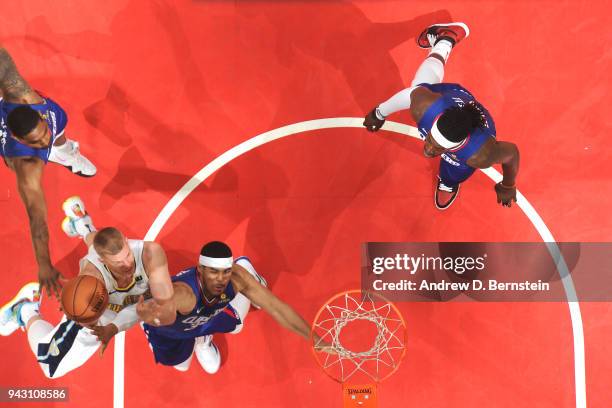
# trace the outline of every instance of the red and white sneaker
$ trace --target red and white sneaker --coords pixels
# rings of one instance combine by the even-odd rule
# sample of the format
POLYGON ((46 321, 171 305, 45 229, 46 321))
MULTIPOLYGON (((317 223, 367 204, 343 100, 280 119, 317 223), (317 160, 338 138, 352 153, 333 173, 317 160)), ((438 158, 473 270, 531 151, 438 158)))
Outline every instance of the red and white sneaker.
POLYGON ((434 46, 436 42, 442 39, 446 39, 450 41, 453 47, 462 40, 469 36, 469 28, 465 23, 455 22, 456 23, 436 24, 432 25, 425 29, 417 38, 417 45, 422 48, 430 48, 434 46))
POLYGON ((436 208, 440 210, 444 210, 450 207, 455 200, 459 192, 460 184, 455 185, 457 186, 450 187, 445 185, 439 177, 437 185, 435 192, 435 198, 434 200, 436 208))

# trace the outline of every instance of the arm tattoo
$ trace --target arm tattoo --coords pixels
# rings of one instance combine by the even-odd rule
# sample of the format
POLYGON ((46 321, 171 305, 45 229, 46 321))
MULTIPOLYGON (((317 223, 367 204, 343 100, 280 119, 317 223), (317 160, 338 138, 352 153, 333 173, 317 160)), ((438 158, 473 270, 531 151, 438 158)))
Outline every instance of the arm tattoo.
POLYGON ((18 99, 33 91, 28 84, 21 76, 17 70, 14 62, 8 52, 4 48, 0 48, 0 86, 6 99, 18 99))

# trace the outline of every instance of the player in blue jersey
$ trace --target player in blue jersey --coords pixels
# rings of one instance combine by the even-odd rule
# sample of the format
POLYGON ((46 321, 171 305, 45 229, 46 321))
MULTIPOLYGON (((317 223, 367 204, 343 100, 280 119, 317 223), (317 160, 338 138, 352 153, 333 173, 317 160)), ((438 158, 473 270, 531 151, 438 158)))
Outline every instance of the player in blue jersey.
POLYGON ((39 270, 38 275, 39 283, 47 289, 48 293, 58 295, 60 286, 59 278, 61 274, 54 267, 51 261, 48 244, 47 211, 41 182, 44 166, 49 161, 60 164, 68 168, 75 174, 83 176, 93 176, 96 172, 95 166, 87 159, 80 154, 78 142, 67 139, 65 132, 67 116, 64 110, 55 102, 32 89, 19 73, 10 55, 4 48, 0 47, 0 152, 6 165, 16 173, 18 191, 28 213, 32 241, 39 270))
POLYGON ((457 84, 441 83, 444 73, 444 68, 453 47, 469 35, 469 28, 464 23, 434 24, 422 32, 416 41, 421 48, 430 48, 429 55, 418 69, 410 87, 399 92, 373 110, 365 117, 364 126, 370 131, 380 130, 389 114, 408 108, 418 127, 419 132, 424 141, 424 155, 430 158, 441 155, 437 187, 435 191, 435 204, 438 209, 443 210, 449 207, 458 195, 460 184, 469 178, 477 168, 487 168, 495 164, 501 164, 503 172, 503 180, 495 185, 498 203, 510 207, 512 202, 516 200, 516 178, 519 166, 519 151, 515 144, 496 140, 496 131, 494 122, 489 113, 474 97, 469 91, 457 84))
MULTIPOLYGON (((215 373, 219 368, 221 361, 219 352, 212 340, 213 333, 237 333, 241 331, 251 304, 268 312, 281 325, 308 340, 311 329, 301 316, 267 289, 265 280, 255 270, 249 259, 245 257, 234 259, 230 248, 222 242, 212 241, 203 246, 200 254, 198 266, 181 272, 172 278, 177 316, 173 324, 165 326, 156 325, 157 312, 159 308, 156 304, 140 300, 137 309, 139 316, 145 323, 143 327, 154 354, 156 362, 184 371, 188 369, 194 353, 205 371, 211 374, 215 373)), ((328 345, 322 345, 321 350, 329 352, 328 345)))

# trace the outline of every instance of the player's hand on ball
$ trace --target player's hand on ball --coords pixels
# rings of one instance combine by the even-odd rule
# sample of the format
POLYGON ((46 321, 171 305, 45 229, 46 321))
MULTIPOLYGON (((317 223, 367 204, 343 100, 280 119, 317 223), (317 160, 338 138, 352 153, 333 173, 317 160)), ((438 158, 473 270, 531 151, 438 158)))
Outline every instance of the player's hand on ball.
POLYGON ((139 318, 145 323, 155 326, 160 326, 160 318, 162 315, 162 307, 154 300, 152 300, 145 302, 142 294, 139 298, 136 308, 139 318))
POLYGON ((385 120, 378 119, 376 115, 376 108, 366 115, 366 116, 363 123, 363 126, 365 126, 367 130, 373 132, 377 131, 382 127, 385 122, 385 120))
POLYGON ((109 343, 113 336, 117 334, 119 329, 113 323, 103 326, 97 325, 90 328, 101 343, 100 356, 102 356, 109 343))
POLYGON ((517 201, 516 194, 516 187, 512 187, 504 186, 502 182, 495 184, 495 189, 497 196, 497 203, 501 203, 502 206, 511 207, 513 201, 515 202, 517 201))
POLYGON ((43 287, 47 292, 48 297, 54 297, 59 300, 62 286, 60 279, 64 279, 61 273, 51 265, 47 265, 45 266, 40 266, 38 273, 38 277, 42 295, 43 287))

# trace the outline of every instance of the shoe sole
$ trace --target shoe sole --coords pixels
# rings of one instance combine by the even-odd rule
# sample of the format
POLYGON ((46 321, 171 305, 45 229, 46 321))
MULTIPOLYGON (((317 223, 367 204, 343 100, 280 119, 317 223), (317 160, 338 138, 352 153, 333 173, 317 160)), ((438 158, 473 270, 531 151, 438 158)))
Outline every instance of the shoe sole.
POLYGON ((447 209, 452 205, 459 195, 460 185, 459 185, 456 193, 446 206, 442 206, 438 205, 438 202, 436 198, 436 195, 437 191, 434 195, 434 204, 437 209, 443 211, 447 209))
POLYGON ((66 227, 65 228, 65 224, 70 224, 71 220, 72 219, 68 216, 66 216, 62 222, 61 224, 61 228, 66 235, 72 238, 78 236, 78 232, 77 234, 76 231, 70 230, 66 227))
POLYGON ((431 48, 431 45, 423 46, 419 43, 420 38, 425 34, 425 38, 429 29, 437 27, 460 27, 464 30, 466 34, 464 38, 463 39, 467 38, 469 36, 470 32, 468 27, 465 23, 459 22, 452 22, 454 23, 438 24, 434 24, 426 28, 417 38, 417 45, 421 48, 426 49, 431 48))
MULTIPOLYGON (((78 200, 82 202, 82 200, 80 196, 74 195, 76 196, 71 196, 64 200, 63 204, 62 205, 62 211, 63 209, 65 215, 71 219, 74 219, 81 218, 76 216, 68 203, 72 200, 78 200)), ((83 207, 84 213, 85 216, 87 213, 85 209, 83 207)))
POLYGON ((87 178, 89 178, 95 176, 97 172, 91 175, 87 175, 79 171, 80 172, 75 172, 72 170, 72 166, 62 165, 64 167, 71 171, 71 173, 80 177, 87 178))

